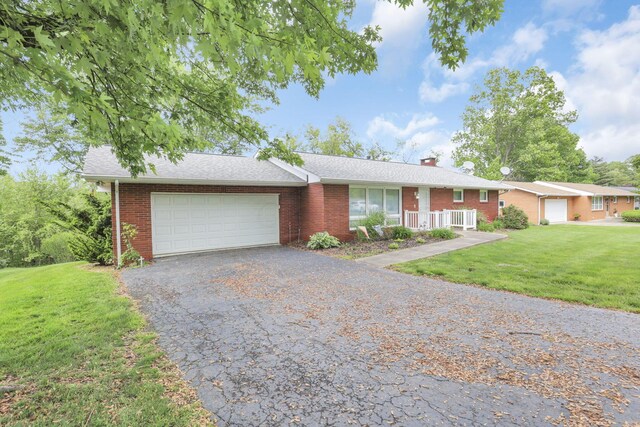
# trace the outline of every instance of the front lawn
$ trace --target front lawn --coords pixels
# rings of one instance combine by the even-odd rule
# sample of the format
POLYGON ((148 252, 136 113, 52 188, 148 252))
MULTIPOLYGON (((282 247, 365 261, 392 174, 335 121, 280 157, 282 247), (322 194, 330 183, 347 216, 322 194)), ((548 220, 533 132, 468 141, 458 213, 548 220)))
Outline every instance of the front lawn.
POLYGON ((538 297, 553 298, 602 307, 619 309, 640 313, 640 228, 557 225, 544 227, 540 226, 510 233, 510 239, 393 266, 399 271, 417 275, 438 276, 450 281, 512 291, 538 297))
POLYGON ((181 380, 177 369, 170 364, 155 343, 155 336, 144 330, 145 322, 128 298, 117 294, 118 285, 109 269, 98 270, 81 263, 70 263, 37 268, 0 270, 0 386, 18 385, 17 391, 0 394, 0 425, 200 425, 208 423, 207 415, 201 408, 193 391, 181 380))

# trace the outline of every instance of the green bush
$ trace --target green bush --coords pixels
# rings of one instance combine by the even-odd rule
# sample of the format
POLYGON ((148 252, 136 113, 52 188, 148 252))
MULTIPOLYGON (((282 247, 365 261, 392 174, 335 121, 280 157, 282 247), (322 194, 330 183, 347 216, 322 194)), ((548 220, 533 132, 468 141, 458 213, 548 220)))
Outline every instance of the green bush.
POLYGON ((75 256, 70 252, 69 245, 74 238, 73 232, 61 232, 44 239, 41 243, 41 252, 47 256, 55 263, 64 263, 74 261, 76 260, 75 256))
POLYGON ((122 225, 121 237, 127 248, 121 255, 119 268, 137 264, 140 260, 141 256, 139 252, 134 248, 133 243, 138 233, 137 228, 135 225, 123 222, 122 225))
POLYGON ((549 220, 545 218, 544 218, 540 221, 540 225, 541 225, 545 226, 550 224, 549 220))
POLYGON ((634 210, 632 211, 626 211, 621 214, 623 220, 627 222, 640 222, 640 210, 634 210))
POLYGON ((57 219, 56 224, 74 234, 73 238, 69 242, 69 249, 75 258, 104 265, 112 263, 111 216, 111 199, 104 195, 89 193, 82 193, 84 205, 77 207, 65 203, 49 204, 44 204, 48 211, 57 219))
POLYGON ((426 240, 420 237, 419 237, 415 239, 416 243, 421 244, 427 243, 426 242, 426 240))
MULTIPOLYGON (((380 236, 374 227, 379 226, 383 227, 385 223, 386 217, 384 212, 379 211, 372 213, 368 216, 360 221, 358 225, 363 226, 367 229, 367 233, 369 234, 369 238, 373 240, 377 240, 389 238, 386 233, 382 236, 380 236)), ((362 239, 366 237, 361 234, 358 230, 358 238, 362 239)))
POLYGON ((340 246, 340 242, 338 238, 332 236, 327 232, 318 232, 311 236, 307 245, 308 248, 316 250, 319 249, 326 249, 340 246))
POLYGON ((398 243, 390 243, 388 247, 389 249, 394 250, 399 249, 399 247, 398 243))
POLYGON ((408 239, 412 237, 413 235, 413 231, 407 227, 399 225, 401 226, 392 227, 392 235, 393 239, 408 239))
POLYGON ((510 229, 526 229, 529 225, 527 216, 523 210, 514 205, 510 205, 502 208, 502 215, 501 220, 503 223, 505 228, 510 229))
POLYGON ((454 239, 456 236, 454 232, 451 229, 447 228, 437 228, 432 230, 431 229, 430 235, 434 238, 442 239, 447 240, 454 239))
POLYGON ((495 219, 492 224, 495 230, 504 229, 504 223, 499 219, 495 219))
POLYGON ((479 231, 486 232, 491 232, 495 231, 495 228, 493 224, 488 222, 480 222, 477 227, 479 231))

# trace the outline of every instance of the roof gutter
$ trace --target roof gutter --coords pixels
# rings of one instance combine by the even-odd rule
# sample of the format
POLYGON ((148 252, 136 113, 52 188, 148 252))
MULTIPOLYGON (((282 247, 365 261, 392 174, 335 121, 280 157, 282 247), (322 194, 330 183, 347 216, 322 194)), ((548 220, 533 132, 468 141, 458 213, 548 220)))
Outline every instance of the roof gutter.
POLYGON ((121 234, 120 211, 119 184, 119 180, 116 179, 114 183, 115 193, 115 204, 116 226, 116 239, 117 243, 116 254, 116 266, 119 267, 121 260, 121 234))
POLYGON ((327 184, 341 184, 358 186, 359 185, 365 186, 366 185, 371 185, 403 187, 423 187, 449 189, 481 190, 504 190, 506 191, 511 190, 511 187, 506 185, 502 186, 472 186, 464 185, 446 184, 423 182, 402 182, 380 181, 363 180, 359 179, 329 178, 321 178, 320 182, 327 184))
POLYGON ((190 179, 172 178, 158 178, 144 177, 140 178, 107 176, 95 175, 85 175, 80 176, 89 182, 114 182, 117 180, 123 183, 154 184, 167 184, 190 185, 210 185, 233 186, 261 186, 296 187, 305 186, 308 184, 301 179, 298 181, 241 181, 235 180, 231 181, 211 180, 190 179))

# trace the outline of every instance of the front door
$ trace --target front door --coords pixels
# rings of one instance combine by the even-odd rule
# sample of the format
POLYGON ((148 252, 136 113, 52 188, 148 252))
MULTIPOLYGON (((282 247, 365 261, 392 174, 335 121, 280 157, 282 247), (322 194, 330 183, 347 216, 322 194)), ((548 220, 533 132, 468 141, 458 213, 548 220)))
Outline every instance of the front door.
POLYGON ((606 217, 609 217, 610 215, 609 208, 610 210, 610 199, 609 197, 605 197, 604 199, 605 207, 605 213, 606 217))
POLYGON ((430 192, 428 187, 420 187, 419 190, 419 211, 422 212, 428 212, 430 209, 430 192))

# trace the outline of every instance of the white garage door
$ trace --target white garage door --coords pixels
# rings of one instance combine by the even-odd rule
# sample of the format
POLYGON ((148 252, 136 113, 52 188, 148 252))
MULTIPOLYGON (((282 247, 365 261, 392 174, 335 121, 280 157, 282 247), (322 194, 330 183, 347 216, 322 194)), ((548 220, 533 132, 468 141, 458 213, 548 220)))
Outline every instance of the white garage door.
POLYGON ((567 200, 563 199, 545 199, 545 218, 551 222, 563 222, 567 221, 567 200))
POLYGON ((279 244, 279 208, 278 195, 268 194, 152 194, 151 199, 153 256, 199 251, 274 244, 279 244))

